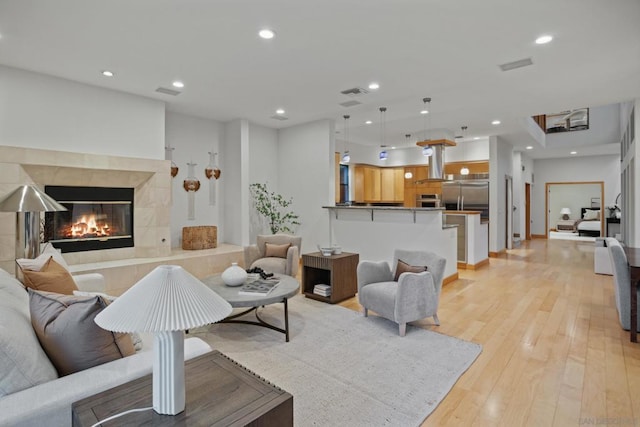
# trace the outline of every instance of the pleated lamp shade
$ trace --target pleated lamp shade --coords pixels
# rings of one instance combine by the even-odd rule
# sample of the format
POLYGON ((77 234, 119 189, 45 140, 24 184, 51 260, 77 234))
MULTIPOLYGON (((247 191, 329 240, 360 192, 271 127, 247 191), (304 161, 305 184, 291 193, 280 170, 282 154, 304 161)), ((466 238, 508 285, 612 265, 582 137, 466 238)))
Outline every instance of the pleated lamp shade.
POLYGON ((232 310, 231 305, 211 289, 205 286, 201 281, 179 266, 164 265, 156 268, 113 302, 95 317, 95 322, 104 329, 119 332, 149 332, 180 331, 198 327, 217 322, 228 316, 232 310))

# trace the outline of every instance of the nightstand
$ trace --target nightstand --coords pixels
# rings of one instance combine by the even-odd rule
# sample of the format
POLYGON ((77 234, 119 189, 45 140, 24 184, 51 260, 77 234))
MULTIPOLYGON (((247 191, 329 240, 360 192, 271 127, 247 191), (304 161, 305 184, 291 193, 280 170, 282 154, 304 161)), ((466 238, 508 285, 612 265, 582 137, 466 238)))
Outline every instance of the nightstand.
POLYGON ((620 223, 621 223, 620 218, 614 218, 609 217, 607 218, 606 219, 606 233, 605 233, 607 237, 614 237, 621 232, 620 223))
POLYGON ((568 220, 560 220, 557 222, 556 229, 558 231, 569 231, 573 232, 577 231, 575 226, 576 220, 570 220, 572 219, 568 220))

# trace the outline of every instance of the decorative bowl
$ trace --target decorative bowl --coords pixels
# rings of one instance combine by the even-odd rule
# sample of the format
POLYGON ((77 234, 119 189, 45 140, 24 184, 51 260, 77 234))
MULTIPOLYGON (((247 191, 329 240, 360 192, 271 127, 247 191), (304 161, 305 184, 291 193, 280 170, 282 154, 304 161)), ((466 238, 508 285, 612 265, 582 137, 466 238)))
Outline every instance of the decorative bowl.
POLYGON ((320 252, 321 252, 323 256, 331 256, 333 251, 332 252, 332 248, 320 248, 320 252))

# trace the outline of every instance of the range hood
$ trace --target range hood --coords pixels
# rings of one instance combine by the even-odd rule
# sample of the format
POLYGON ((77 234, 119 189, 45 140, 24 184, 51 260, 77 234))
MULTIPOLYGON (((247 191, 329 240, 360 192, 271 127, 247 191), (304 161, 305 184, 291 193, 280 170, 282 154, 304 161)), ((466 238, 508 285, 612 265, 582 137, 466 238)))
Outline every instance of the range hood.
POLYGON ((445 146, 456 146, 455 142, 445 139, 440 139, 438 140, 429 140, 419 141, 415 144, 422 147, 429 146, 433 148, 433 153, 429 158, 428 177, 427 181, 442 181, 446 180, 444 173, 444 152, 445 146))

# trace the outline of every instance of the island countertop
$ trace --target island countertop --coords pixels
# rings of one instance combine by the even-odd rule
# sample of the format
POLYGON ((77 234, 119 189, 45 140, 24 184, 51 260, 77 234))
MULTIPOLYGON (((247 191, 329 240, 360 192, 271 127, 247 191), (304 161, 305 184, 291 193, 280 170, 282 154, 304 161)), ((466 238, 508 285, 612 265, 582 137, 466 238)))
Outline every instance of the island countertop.
POLYGON ((362 210, 381 210, 404 211, 445 211, 445 208, 441 207, 440 208, 426 207, 410 207, 388 206, 360 206, 323 206, 323 208, 330 209, 346 209, 353 210, 357 209, 362 210))

